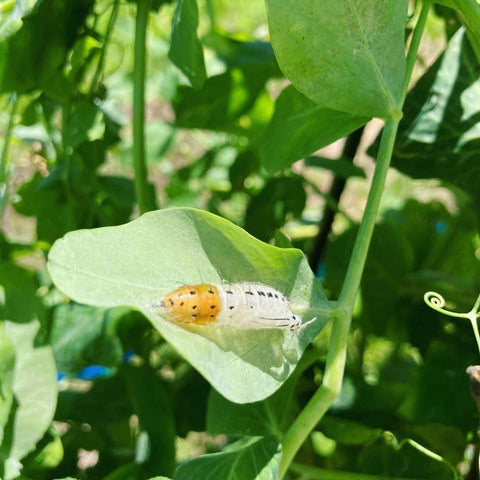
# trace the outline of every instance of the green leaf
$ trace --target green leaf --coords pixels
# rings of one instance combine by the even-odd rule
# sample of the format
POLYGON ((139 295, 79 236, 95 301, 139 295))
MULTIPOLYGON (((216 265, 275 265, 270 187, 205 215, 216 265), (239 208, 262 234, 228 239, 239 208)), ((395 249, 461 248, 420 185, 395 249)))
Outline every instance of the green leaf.
POLYGON ((267 0, 266 4, 272 44, 282 71, 298 90, 323 107, 369 117, 389 118, 397 108, 405 71, 404 33, 407 17, 407 0, 363 0, 359 2, 331 0, 267 0))
POLYGON ((306 200, 306 195, 303 178, 298 176, 293 177, 278 177, 270 179, 258 194, 252 198, 247 208, 245 223, 245 227, 248 232, 265 241, 269 240, 274 236, 275 230, 283 226, 286 220, 294 217, 299 217, 305 208, 306 200))
POLYGON ((208 78, 201 90, 196 90, 183 86, 178 89, 173 105, 176 116, 176 125, 185 128, 201 128, 238 133, 245 133, 245 125, 239 121, 241 116, 248 115, 264 88, 266 82, 270 74, 270 70, 255 66, 230 69, 225 73, 208 78))
POLYGON ((166 387, 155 372, 146 367, 135 368, 126 365, 123 371, 135 412, 138 417, 141 430, 148 433, 149 447, 149 456, 142 464, 143 477, 149 476, 154 472, 159 473, 172 474, 175 468, 175 444, 176 436, 173 412, 171 403, 166 391, 166 387))
POLYGON ((127 306, 139 309, 172 345, 224 396, 239 403, 258 401, 272 394, 290 375, 307 345, 328 319, 329 306, 320 284, 314 277, 303 254, 297 250, 276 248, 258 241, 227 221, 208 213, 191 209, 171 209, 149 213, 126 225, 73 232, 56 242, 50 251, 48 267, 53 280, 62 291, 78 302, 104 307, 127 306), (218 284, 244 281, 260 282, 274 287, 290 298, 296 308, 304 310, 315 309, 315 313, 305 315, 304 322, 316 314, 318 321, 300 332, 281 329, 241 330, 229 327, 201 326, 182 327, 164 319, 160 308, 155 307, 164 295, 183 285, 206 283, 218 284), (255 385, 254 389, 244 386, 255 385))
POLYGON ((64 135, 64 141, 66 146, 71 148, 72 150, 76 148, 82 143, 86 141, 91 141, 102 139, 105 132, 105 123, 103 113, 100 109, 89 102, 85 101, 78 103, 73 114, 67 123, 64 135))
POLYGON ((337 177, 344 178, 356 177, 365 178, 365 173, 363 169, 355 165, 350 161, 342 159, 334 159, 318 156, 312 156, 305 158, 305 165, 329 170, 337 176, 337 177))
POLYGON ((329 416, 325 416, 321 421, 319 427, 326 436, 340 443, 351 445, 360 445, 371 441, 382 433, 380 429, 376 429, 358 422, 329 416))
POLYGON ((478 60, 480 61, 480 6, 477 0, 439 0, 436 2, 442 4, 452 9, 456 10, 455 14, 457 14, 465 28, 468 37, 476 54, 478 60))
POLYGON ((67 51, 71 47, 93 4, 93 0, 83 0, 76 2, 58 2, 54 0, 45 0, 36 3, 35 7, 23 19, 22 27, 0 44, 0 92, 14 91, 19 92, 26 92, 36 88, 46 87, 53 80, 60 77, 59 72, 64 63, 67 51))
POLYGON ((72 374, 88 365, 95 364, 110 367, 117 367, 122 361, 122 349, 119 340, 115 335, 110 326, 115 320, 113 311, 81 305, 71 304, 62 304, 55 307, 50 335, 50 342, 53 348, 58 368, 61 373, 72 374))
POLYGON ((200 89, 203 85, 206 79, 206 73, 202 46, 197 36, 196 32, 198 25, 198 9, 196 0, 178 0, 177 6, 172 21, 172 28, 171 45, 169 53, 169 57, 174 64, 182 71, 189 80, 191 85, 195 89, 200 89))
MULTIPOLYGON (((0 14, 0 19, 1 23, 0 30, 0 43, 5 41, 22 27, 23 23, 22 18, 30 13, 41 0, 28 0, 30 1, 16 2, 10 5, 12 6, 8 10, 8 6, 2 4, 2 8, 0 14), (8 17, 1 14, 8 13, 8 17)), ((2 2, 5 4, 8 2, 2 2)))
POLYGON ((297 160, 347 135, 370 120, 370 117, 356 115, 326 108, 314 102, 296 90, 292 85, 283 90, 276 102, 274 114, 259 144, 259 151, 262 162, 266 169, 272 173, 288 167, 297 160))
POLYGON ((207 429, 210 434, 224 434, 238 436, 266 436, 270 435, 280 438, 290 424, 295 415, 295 406, 293 400, 293 394, 299 378, 307 367, 311 366, 312 362, 317 360, 317 354, 310 355, 308 351, 302 358, 294 373, 289 378, 273 395, 260 402, 238 404, 231 402, 222 396, 217 391, 212 390, 208 398, 207 429))
POLYGON ((392 158, 393 166, 414 178, 438 178, 448 183, 456 185, 471 194, 475 201, 477 215, 480 207, 480 171, 478 167, 478 150, 480 146, 480 97, 478 93, 480 82, 477 61, 462 28, 451 39, 444 53, 418 82, 408 95, 402 122, 397 137, 392 158))
POLYGON ((4 427, 8 421, 9 413, 13 403, 13 385, 14 375, 15 352, 14 347, 9 337, 7 335, 3 323, 0 323, 0 443, 1 445, 4 434, 4 427))
POLYGON ((0 262, 0 285, 3 289, 4 302, 0 302, 0 320, 10 320, 19 323, 27 323, 37 318, 43 320, 44 314, 44 310, 37 294, 38 285, 34 282, 32 274, 26 270, 12 263, 0 262))
POLYGON ((278 441, 271 437, 260 438, 255 437, 243 440, 231 446, 230 450, 215 454, 204 455, 179 467, 174 476, 174 480, 189 480, 193 479, 212 480, 223 480, 231 477, 237 480, 273 480, 278 478, 278 472, 281 453, 278 441))
POLYGON ((3 441, 0 447, 0 458, 7 459, 5 463, 5 480, 15 478, 20 460, 35 447, 36 443, 41 439, 52 421, 56 406, 57 392, 56 369, 52 349, 47 346, 39 347, 35 345, 35 340, 40 327, 39 322, 35 320, 28 323, 19 324, 8 321, 4 322, 5 331, 15 347, 15 362, 13 382, 13 391, 17 403, 10 416, 9 423, 5 428, 3 441))

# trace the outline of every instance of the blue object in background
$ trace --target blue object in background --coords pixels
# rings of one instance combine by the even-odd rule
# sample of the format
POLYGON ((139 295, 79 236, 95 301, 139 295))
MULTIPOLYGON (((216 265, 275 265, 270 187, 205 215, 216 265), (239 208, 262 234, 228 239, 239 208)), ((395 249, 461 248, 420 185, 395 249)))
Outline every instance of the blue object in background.
POLYGON ((114 369, 99 365, 91 365, 84 368, 77 373, 77 378, 84 380, 92 380, 98 378, 107 378, 113 375, 114 369))
POLYGON ((435 224, 435 229, 437 233, 442 234, 446 233, 448 226, 445 222, 441 221, 437 221, 435 224))

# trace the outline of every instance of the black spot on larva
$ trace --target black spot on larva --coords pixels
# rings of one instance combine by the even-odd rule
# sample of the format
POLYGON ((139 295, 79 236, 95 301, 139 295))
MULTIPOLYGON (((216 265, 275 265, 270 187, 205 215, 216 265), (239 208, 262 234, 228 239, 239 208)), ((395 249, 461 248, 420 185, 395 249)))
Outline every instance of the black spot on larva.
POLYGON ((191 295, 195 295, 197 293, 193 290, 192 290, 188 293, 191 295))
POLYGON ((172 307, 174 305, 174 301, 170 298, 169 297, 169 302, 172 307))
POLYGON ((217 307, 215 305, 211 305, 210 308, 210 309, 214 309, 217 307))
POLYGON ((254 295, 254 293, 250 291, 246 291, 245 293, 249 295, 254 295))
POLYGON ((184 302, 182 301, 180 304, 180 306, 184 306, 184 302))
POLYGON ((210 315, 210 318, 215 318, 215 315, 210 315))
POLYGON ((265 293, 262 291, 257 291, 258 295, 261 296, 265 296, 265 293))
POLYGON ((233 294, 233 291, 229 290, 227 290, 226 293, 229 294, 233 294))
POLYGON ((208 291, 209 294, 214 294, 215 292, 210 288, 208 291))
POLYGON ((192 308, 194 311, 197 307, 197 305, 193 305, 192 308))
POLYGON ((230 311, 231 310, 235 307, 232 305, 230 306, 229 307, 230 311))
POLYGON ((279 298, 277 294, 274 294, 274 296, 277 300, 279 298))
POLYGON ((192 318, 196 318, 198 315, 196 314, 192 314, 192 318))
POLYGON ((268 292, 267 295, 270 299, 271 298, 273 297, 273 294, 270 292, 268 292))
POLYGON ((253 309, 255 307, 252 305, 250 305, 250 308, 253 309))
POLYGON ((282 301, 285 302, 287 301, 285 297, 283 295, 282 297, 282 301))

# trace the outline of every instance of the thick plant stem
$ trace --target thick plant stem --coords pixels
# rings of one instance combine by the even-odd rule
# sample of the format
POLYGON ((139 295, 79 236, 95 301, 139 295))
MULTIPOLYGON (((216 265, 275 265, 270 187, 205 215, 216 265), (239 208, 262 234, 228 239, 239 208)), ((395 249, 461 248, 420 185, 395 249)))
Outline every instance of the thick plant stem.
POLYGON ((135 33, 134 89, 133 96, 133 148, 135 179, 135 190, 140 213, 144 213, 155 208, 153 204, 153 199, 150 192, 145 156, 145 147, 144 128, 145 114, 144 97, 145 93, 146 33, 151 0, 138 0, 135 33))
MULTIPOLYGON (((391 157, 400 118, 392 114, 392 118, 386 121, 382 134, 376 165, 363 217, 361 222, 336 310, 331 314, 332 329, 327 358, 323 383, 315 393, 285 434, 282 442, 283 452, 279 470, 279 479, 283 478, 298 450, 334 401, 341 389, 346 359, 347 343, 354 302, 358 292, 362 275, 364 269, 391 157)), ((425 23, 430 5, 430 1, 426 0, 423 4, 422 9, 413 34, 407 58, 403 86, 397 108, 402 109, 425 23)))
POLYGON ((377 163, 364 214, 355 243, 345 281, 338 304, 338 309, 332 314, 332 329, 327 358, 323 383, 310 400, 286 433, 283 439, 283 454, 280 466, 280 479, 285 474, 296 453, 315 426, 320 420, 331 405, 340 391, 344 372, 348 337, 354 300, 358 290, 373 230, 383 188, 390 160, 399 120, 388 120, 383 131, 377 163))
POLYGON ((383 131, 376 167, 365 210, 353 250, 344 284, 338 304, 338 309, 332 314, 332 329, 323 383, 307 404, 286 433, 283 439, 283 453, 280 468, 280 479, 285 474, 296 453, 315 426, 320 420, 331 405, 340 391, 345 367, 347 343, 354 301, 358 290, 365 263, 379 205, 384 183, 388 169, 399 120, 388 120, 383 131))

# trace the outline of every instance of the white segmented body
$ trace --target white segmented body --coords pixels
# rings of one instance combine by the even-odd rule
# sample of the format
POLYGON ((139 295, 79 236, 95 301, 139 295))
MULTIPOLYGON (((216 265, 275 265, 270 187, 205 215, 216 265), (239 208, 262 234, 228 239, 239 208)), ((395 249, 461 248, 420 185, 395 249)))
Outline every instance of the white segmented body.
POLYGON ((229 325, 238 328, 252 329, 273 328, 285 328, 295 330, 302 327, 301 318, 293 313, 286 298, 278 291, 273 288, 263 284, 245 282, 247 283, 237 283, 217 285, 220 298, 221 308, 216 320, 217 324, 229 325))

